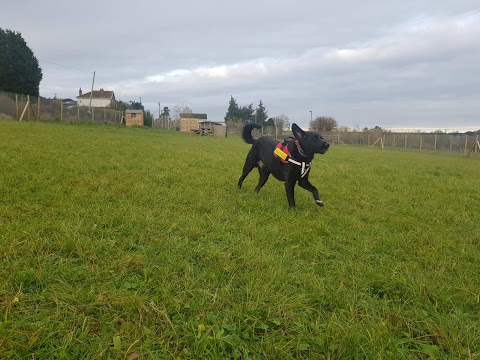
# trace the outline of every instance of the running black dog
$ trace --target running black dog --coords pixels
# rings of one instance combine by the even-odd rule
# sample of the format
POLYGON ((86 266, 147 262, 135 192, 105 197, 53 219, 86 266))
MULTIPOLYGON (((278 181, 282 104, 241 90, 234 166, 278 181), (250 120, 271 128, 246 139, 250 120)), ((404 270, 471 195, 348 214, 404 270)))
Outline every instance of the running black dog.
POLYGON ((243 129, 242 137, 246 143, 253 145, 247 156, 241 177, 239 178, 238 187, 240 188, 244 180, 254 167, 258 168, 260 177, 255 191, 258 192, 266 182, 271 174, 280 181, 284 181, 288 202, 290 208, 295 208, 294 189, 297 182, 303 188, 311 192, 317 205, 322 206, 325 204, 320 200, 318 189, 310 183, 308 179, 311 163, 315 153, 323 154, 329 149, 329 145, 318 132, 304 131, 295 124, 291 125, 294 138, 287 139, 283 142, 279 142, 272 138, 264 136, 258 139, 254 139, 251 133, 254 128, 261 129, 261 125, 254 123, 247 123, 243 129))

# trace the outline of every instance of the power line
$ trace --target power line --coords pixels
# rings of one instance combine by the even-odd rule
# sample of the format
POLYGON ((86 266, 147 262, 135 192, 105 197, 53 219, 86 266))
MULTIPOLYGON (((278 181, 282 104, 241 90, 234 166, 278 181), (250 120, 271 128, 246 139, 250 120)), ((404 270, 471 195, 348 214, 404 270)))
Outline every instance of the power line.
POLYGON ((90 73, 93 73, 93 71, 89 71, 81 69, 76 68, 71 66, 64 65, 49 61, 40 59, 37 60, 44 62, 58 66, 71 69, 78 71, 90 73))
MULTIPOLYGON (((41 59, 37 59, 40 61, 58 66, 65 68, 72 69, 77 71, 84 72, 92 74, 96 71, 91 71, 80 69, 70 66, 61 64, 46 60, 41 59)), ((99 78, 102 80, 109 86, 113 89, 114 87, 107 81, 102 77, 97 74, 96 73, 97 78, 99 78)))

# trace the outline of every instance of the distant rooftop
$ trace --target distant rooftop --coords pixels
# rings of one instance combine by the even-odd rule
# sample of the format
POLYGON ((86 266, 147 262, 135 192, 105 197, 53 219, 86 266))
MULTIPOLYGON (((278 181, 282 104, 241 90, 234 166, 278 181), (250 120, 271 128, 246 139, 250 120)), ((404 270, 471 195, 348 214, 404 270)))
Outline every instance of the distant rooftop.
POLYGON ((180 113, 180 118, 200 119, 202 119, 206 120, 207 118, 207 114, 203 114, 187 113, 180 113))

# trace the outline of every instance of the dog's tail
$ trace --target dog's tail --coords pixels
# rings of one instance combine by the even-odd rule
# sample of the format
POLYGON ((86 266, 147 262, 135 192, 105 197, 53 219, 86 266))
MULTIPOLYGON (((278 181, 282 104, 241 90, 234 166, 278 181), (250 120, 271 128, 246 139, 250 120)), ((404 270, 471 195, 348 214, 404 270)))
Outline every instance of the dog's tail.
POLYGON ((242 131, 242 137, 245 142, 249 144, 254 144, 255 140, 252 135, 251 133, 254 128, 255 128, 259 129, 263 127, 259 124, 255 123, 247 123, 244 127, 242 131))

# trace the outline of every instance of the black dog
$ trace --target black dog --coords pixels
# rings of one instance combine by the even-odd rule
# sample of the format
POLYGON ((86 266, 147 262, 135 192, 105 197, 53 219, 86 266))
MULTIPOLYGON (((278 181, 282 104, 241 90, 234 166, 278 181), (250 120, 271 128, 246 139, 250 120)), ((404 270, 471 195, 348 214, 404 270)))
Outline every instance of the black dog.
POLYGON ((318 190, 308 180, 311 163, 315 153, 323 154, 328 150, 330 145, 325 141, 319 133, 310 131, 303 131, 300 127, 295 124, 291 125, 294 138, 286 139, 283 143, 279 142, 272 138, 264 136, 256 140, 252 137, 251 133, 254 128, 261 128, 261 125, 254 123, 247 123, 243 129, 242 137, 246 143, 253 145, 247 156, 241 177, 239 178, 238 187, 240 188, 244 180, 254 167, 258 168, 260 177, 255 191, 258 192, 266 182, 271 174, 280 181, 284 181, 289 207, 295 208, 294 189, 297 182, 303 188, 311 192, 317 205, 322 206, 325 204, 320 200, 318 190))

